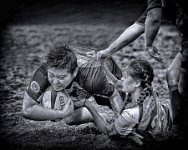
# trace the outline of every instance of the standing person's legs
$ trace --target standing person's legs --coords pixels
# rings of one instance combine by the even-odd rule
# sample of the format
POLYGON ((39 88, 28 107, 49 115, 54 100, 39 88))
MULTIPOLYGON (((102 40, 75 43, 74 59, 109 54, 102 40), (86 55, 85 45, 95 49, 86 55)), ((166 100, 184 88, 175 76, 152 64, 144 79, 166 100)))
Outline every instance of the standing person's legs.
POLYGON ((182 36, 182 52, 181 69, 179 81, 178 87, 180 94, 186 98, 188 98, 188 13, 186 17, 186 14, 184 14, 182 29, 181 28, 182 36))
POLYGON ((180 74, 181 66, 182 54, 180 53, 178 53, 173 61, 170 65, 167 71, 167 80, 169 91, 170 98, 171 102, 173 117, 173 125, 178 126, 178 128, 182 129, 184 122, 185 106, 185 102, 186 102, 182 95, 180 94, 178 90, 178 86, 180 74))
POLYGON ((184 126, 185 138, 188 138, 188 13, 187 10, 183 17, 185 18, 183 18, 182 33, 182 55, 181 66, 181 70, 179 80, 178 89, 181 95, 186 99, 185 105, 185 109, 184 126))

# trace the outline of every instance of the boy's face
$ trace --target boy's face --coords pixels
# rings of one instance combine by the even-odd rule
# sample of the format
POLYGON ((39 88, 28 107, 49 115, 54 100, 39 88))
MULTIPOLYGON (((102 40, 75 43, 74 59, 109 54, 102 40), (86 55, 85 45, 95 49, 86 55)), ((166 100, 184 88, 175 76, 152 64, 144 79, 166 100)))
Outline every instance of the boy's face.
POLYGON ((59 69, 52 67, 53 68, 48 68, 48 79, 50 83, 54 89, 56 91, 60 91, 66 88, 71 82, 75 76, 71 73, 70 73, 68 69, 59 69))

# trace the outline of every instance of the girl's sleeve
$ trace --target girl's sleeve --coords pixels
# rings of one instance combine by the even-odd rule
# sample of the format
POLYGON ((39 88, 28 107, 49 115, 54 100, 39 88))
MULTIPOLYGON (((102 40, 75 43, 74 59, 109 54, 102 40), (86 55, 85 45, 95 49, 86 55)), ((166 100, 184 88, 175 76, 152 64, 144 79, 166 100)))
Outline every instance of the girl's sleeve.
POLYGON ((133 131, 133 129, 138 122, 139 118, 139 108, 131 108, 133 109, 128 109, 124 110, 120 116, 116 119, 114 123, 114 127, 118 134, 119 133, 121 135, 127 135, 133 131))

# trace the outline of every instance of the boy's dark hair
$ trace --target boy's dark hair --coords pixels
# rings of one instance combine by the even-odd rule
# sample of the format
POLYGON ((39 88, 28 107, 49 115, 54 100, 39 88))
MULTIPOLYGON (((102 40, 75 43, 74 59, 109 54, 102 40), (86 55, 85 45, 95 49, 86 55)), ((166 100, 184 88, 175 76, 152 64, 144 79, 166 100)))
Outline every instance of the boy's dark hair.
POLYGON ((48 51, 47 60, 47 66, 50 67, 54 67, 58 69, 67 69, 71 72, 69 73, 73 73, 77 66, 77 59, 74 53, 70 47, 66 45, 59 44, 55 46, 49 49, 51 50, 48 51))

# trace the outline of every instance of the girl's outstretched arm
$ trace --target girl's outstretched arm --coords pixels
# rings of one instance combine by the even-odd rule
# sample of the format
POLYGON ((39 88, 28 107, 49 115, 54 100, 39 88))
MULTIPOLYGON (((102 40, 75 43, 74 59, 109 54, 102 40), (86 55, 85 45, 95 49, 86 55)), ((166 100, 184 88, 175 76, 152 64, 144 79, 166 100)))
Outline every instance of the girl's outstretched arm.
POLYGON ((113 82, 113 83, 115 86, 118 80, 115 75, 111 74, 113 73, 111 72, 110 71, 106 65, 104 61, 103 66, 105 73, 109 79, 113 82))
POLYGON ((85 102, 86 109, 87 108, 89 110, 92 115, 97 126, 100 131, 105 134, 111 136, 109 135, 114 135, 118 133, 114 130, 113 126, 113 122, 112 124, 109 124, 106 120, 97 110, 95 106, 95 104, 94 104, 88 100, 85 102))

